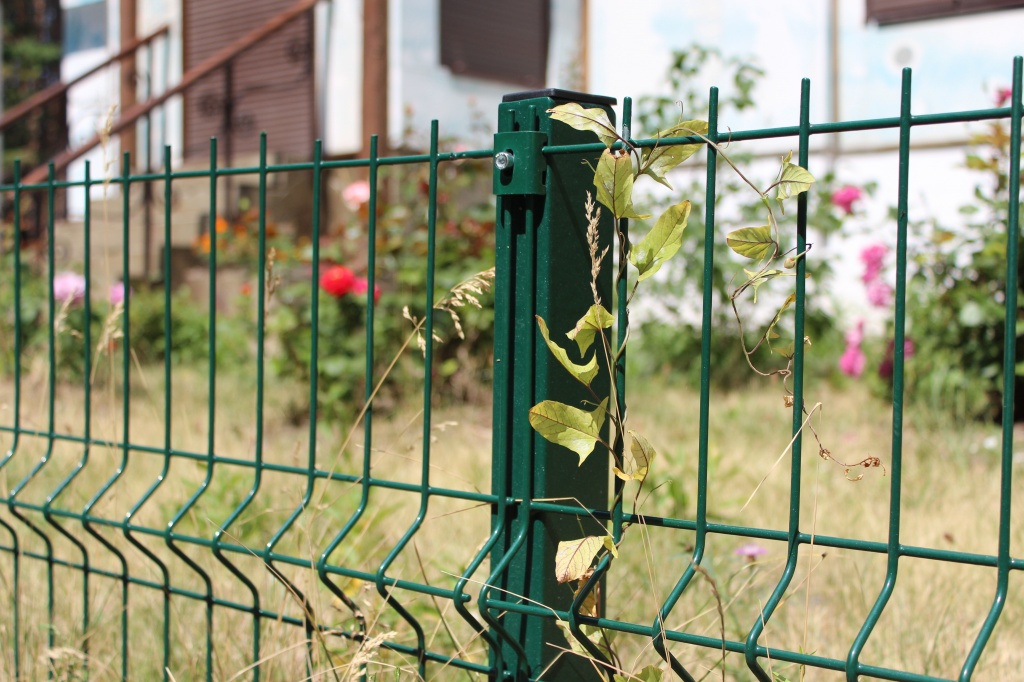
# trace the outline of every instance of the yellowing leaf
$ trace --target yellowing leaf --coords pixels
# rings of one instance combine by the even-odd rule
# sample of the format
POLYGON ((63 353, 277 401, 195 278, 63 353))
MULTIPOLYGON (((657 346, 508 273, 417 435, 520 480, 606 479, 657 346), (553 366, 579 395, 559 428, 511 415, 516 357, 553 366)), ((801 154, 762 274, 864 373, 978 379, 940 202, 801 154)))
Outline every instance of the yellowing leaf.
POLYGON ((754 272, 744 269, 749 279, 747 283, 752 287, 753 293, 753 302, 757 304, 757 288, 778 276, 795 276, 794 274, 785 272, 781 270, 776 269, 754 272))
POLYGON ((674 255, 681 246, 683 233, 687 224, 691 209, 690 201, 684 201, 667 209, 659 218, 652 229, 639 243, 632 245, 629 255, 630 262, 637 268, 639 275, 638 280, 641 281, 653 275, 661 268, 662 264, 674 255))
POLYGON ((541 334, 550 351, 565 369, 584 385, 588 386, 599 371, 596 355, 585 365, 577 365, 570 360, 565 350, 550 340, 548 327, 542 317, 536 317, 541 334))
MULTIPOLYGON (((579 610, 580 614, 596 618, 600 616, 599 608, 601 583, 599 581, 589 592, 581 604, 579 610)), ((575 601, 584 586, 586 580, 581 580, 573 596, 575 601)), ((590 577, 585 574, 584 578, 590 577)))
POLYGON ((602 329, 610 328, 614 322, 614 316, 601 305, 594 304, 588 311, 576 324, 573 330, 567 331, 567 337, 577 342, 581 355, 587 351, 592 343, 597 333, 602 329))
POLYGON ((629 153, 622 151, 605 150, 598 161, 594 181, 598 201, 611 210, 616 218, 630 218, 645 219, 651 216, 637 214, 632 204, 632 196, 634 177, 632 159, 629 153))
POLYGON ((632 439, 631 444, 630 455, 624 464, 631 464, 629 472, 621 470, 617 467, 613 467, 613 471, 617 477, 625 481, 634 480, 638 481, 642 484, 647 476, 651 462, 656 455, 656 451, 646 438, 632 430, 628 431, 632 439))
POLYGON ((764 224, 763 226, 742 228, 727 234, 727 244, 733 251, 742 256, 755 260, 760 260, 766 257, 773 255, 776 249, 776 244, 771 234, 770 226, 764 224))
MULTIPOLYGON (((704 143, 697 143, 686 145, 659 145, 653 148, 645 149, 642 154, 640 167, 643 173, 672 190, 672 188, 664 176, 670 171, 695 153, 702 147, 704 143)), ((670 128, 658 133, 657 138, 685 137, 697 134, 705 135, 709 129, 706 121, 693 120, 682 122, 670 128)))
MULTIPOLYGON (((612 660, 610 644, 610 634, 598 627, 580 623, 579 627, 582 634, 599 650, 606 660, 612 660)), ((568 622, 559 620, 555 623, 562 631, 573 652, 586 658, 592 658, 591 652, 573 636, 568 622)))
POLYGON ((606 112, 599 108, 585 108, 577 103, 569 103, 547 110, 551 117, 565 123, 578 130, 594 132, 607 147, 611 147, 619 138, 606 112))
POLYGON ((581 466, 591 453, 598 440, 605 421, 608 398, 606 398, 594 411, 590 412, 554 401, 544 401, 531 408, 529 415, 529 423, 546 440, 566 447, 579 455, 581 466))
POLYGON ((602 548, 607 549, 612 555, 618 557, 618 552, 610 535, 589 536, 576 540, 559 542, 555 559, 555 568, 556 578, 559 583, 577 581, 587 576, 595 558, 602 548))
POLYGON ((786 299, 781 307, 768 327, 764 337, 769 340, 773 338, 778 338, 779 336, 774 330, 786 310, 795 302, 796 298, 795 294, 790 294, 786 299))
POLYGON ((594 559, 605 544, 600 536, 588 536, 578 540, 559 542, 555 559, 555 573, 557 581, 561 583, 580 580, 590 569, 594 559))
POLYGON ((783 200, 808 190, 815 181, 814 176, 805 169, 790 162, 792 151, 784 158, 779 179, 776 183, 777 199, 781 208, 783 200))

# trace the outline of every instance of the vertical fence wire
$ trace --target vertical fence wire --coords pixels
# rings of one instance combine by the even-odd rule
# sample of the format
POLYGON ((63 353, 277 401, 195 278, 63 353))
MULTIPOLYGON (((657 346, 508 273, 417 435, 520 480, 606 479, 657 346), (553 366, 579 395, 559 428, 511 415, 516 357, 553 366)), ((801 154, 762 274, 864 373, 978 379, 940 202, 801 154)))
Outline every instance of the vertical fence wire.
POLYGON ((860 659, 864 647, 895 589, 900 555, 900 527, 902 471, 903 417, 907 251, 908 199, 911 120, 911 70, 905 67, 902 73, 900 121, 897 223, 897 263, 894 324, 895 328, 892 411, 892 435, 890 499, 886 576, 880 592, 852 645, 847 656, 845 672, 848 682, 855 682, 861 672, 860 659))
MULTIPOLYGON (((705 553, 707 536, 708 442, 710 415, 710 393, 712 326, 714 299, 713 274, 714 261, 716 192, 717 184, 717 147, 707 144, 705 223, 703 266, 701 341, 701 356, 698 449, 697 490, 694 545, 688 565, 660 608, 650 631, 654 648, 669 664, 674 673, 686 682, 694 682, 694 677, 668 649, 665 643, 667 619, 695 574, 695 566, 700 565, 705 553)), ((718 144, 718 87, 712 87, 709 92, 708 141, 718 144)))
MULTIPOLYGON (((204 664, 206 681, 210 682, 213 678, 213 583, 208 572, 175 542, 175 528, 209 489, 213 477, 215 462, 216 385, 217 365, 216 353, 217 341, 215 317, 216 305, 216 274, 217 252, 216 237, 217 193, 217 155, 216 140, 212 139, 210 145, 209 174, 209 213, 207 217, 207 228, 210 239, 208 271, 209 275, 207 329, 207 447, 203 459, 205 472, 204 477, 196 489, 167 524, 165 535, 165 542, 170 550, 184 562, 201 580, 204 588, 203 599, 205 610, 204 664)), ((168 145, 165 149, 164 162, 165 173, 171 166, 170 149, 168 145)), ((122 286, 128 287, 126 274, 122 281, 122 286)), ((164 201, 170 203, 171 196, 169 191, 164 201)))
MULTIPOLYGON (((21 283, 21 177, 20 160, 15 160, 13 166, 13 273, 14 295, 13 325, 14 341, 13 373, 14 377, 13 397, 12 442, 0 463, 0 470, 7 466, 16 453, 20 442, 21 424, 21 376, 22 342, 21 283)), ((19 536, 13 527, 5 521, 0 521, 11 536, 12 579, 11 587, 12 644, 11 648, 15 677, 20 679, 21 673, 20 640, 21 636, 20 619, 20 569, 21 547, 19 536)))
MULTIPOLYGON (((792 432, 789 516, 787 538, 787 557, 785 566, 776 586, 751 627, 746 638, 744 652, 747 665, 760 682, 774 682, 771 675, 762 668, 758 662, 759 652, 758 641, 778 605, 783 598, 795 574, 799 560, 802 459, 802 434, 804 418, 807 411, 803 401, 803 375, 806 257, 798 257, 795 284, 795 325, 794 334, 792 432)), ((801 83, 799 145, 798 160, 800 167, 808 166, 810 82, 806 77, 801 83)), ((806 248, 807 196, 806 192, 798 196, 797 233, 796 254, 803 254, 806 248)))
POLYGON ((959 679, 965 681, 970 679, 1005 606, 1009 589, 1009 582, 1011 538, 1010 532, 1013 470, 1013 457, 1014 397, 1016 373, 1016 343, 1018 319, 1019 255, 1020 170, 1021 150, 1022 84, 1022 73, 1024 69, 1024 60, 1019 56, 1014 59, 1011 102, 1011 124, 1007 222, 1006 220, 1007 254, 1005 285, 1005 316, 1003 350, 1002 441, 1001 451, 999 521, 997 560, 997 587, 991 608, 962 667, 959 679))

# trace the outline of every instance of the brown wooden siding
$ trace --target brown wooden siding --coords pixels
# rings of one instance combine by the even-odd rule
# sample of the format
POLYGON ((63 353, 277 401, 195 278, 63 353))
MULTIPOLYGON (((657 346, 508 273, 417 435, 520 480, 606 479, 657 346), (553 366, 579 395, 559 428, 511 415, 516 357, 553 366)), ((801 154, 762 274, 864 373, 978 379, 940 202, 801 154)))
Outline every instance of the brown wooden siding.
MULTIPOLYGON (((290 158, 310 158, 315 132, 311 16, 307 15, 291 23, 259 45, 244 53, 233 61, 229 96, 225 70, 221 69, 200 81, 185 93, 184 132, 185 154, 189 159, 206 158, 210 136, 218 136, 220 156, 258 153, 260 131, 268 132, 268 152, 290 158), (226 131, 225 108, 229 104, 233 109, 230 131, 226 131)), ((184 0, 184 58, 186 71, 221 49, 294 5, 295 0, 184 0)))
POLYGON ((867 18, 883 25, 903 22, 937 18, 979 12, 1024 7, 1024 0, 866 0, 867 18))

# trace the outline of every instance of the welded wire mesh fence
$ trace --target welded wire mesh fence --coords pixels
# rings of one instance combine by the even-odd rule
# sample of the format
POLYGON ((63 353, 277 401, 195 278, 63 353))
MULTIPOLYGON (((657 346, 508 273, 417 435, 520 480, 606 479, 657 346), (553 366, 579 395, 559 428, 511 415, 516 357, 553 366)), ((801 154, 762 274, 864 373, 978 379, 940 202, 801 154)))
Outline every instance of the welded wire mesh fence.
MULTIPOLYGON (((576 95, 549 90, 509 98, 499 113, 500 149, 442 153, 435 123, 427 155, 379 157, 375 139, 368 159, 327 162, 316 145, 311 163, 269 164, 265 142, 255 167, 220 169, 212 142, 208 168, 174 172, 168 150, 162 172, 131 175, 127 156, 118 175, 77 180, 22 184, 19 171, 2 188, 12 217, 3 241, 3 433, 0 586, 7 607, 0 619, 0 677, 35 680, 47 673, 71 679, 282 679, 410 675, 426 678, 585 679, 602 670, 558 650, 568 646, 554 622, 604 629, 654 649, 680 679, 697 680, 717 654, 730 654, 730 674, 772 681, 780 663, 857 679, 928 680, 945 678, 865 660, 864 650, 900 585, 897 570, 911 560, 989 568, 995 597, 971 642, 964 643, 960 679, 971 679, 1012 593, 1010 577, 1024 562, 1011 554, 1022 72, 1017 59, 1010 107, 926 115, 912 114, 910 71, 904 72, 900 115, 888 119, 812 124, 809 82, 804 82, 797 126, 721 133, 713 90, 707 138, 712 141, 793 140, 800 166, 809 167, 814 137, 890 128, 899 132, 891 450, 884 454, 889 476, 888 534, 884 542, 817 533, 807 518, 803 464, 804 346, 796 344, 790 381, 793 398, 788 516, 782 529, 729 523, 711 515, 712 482, 712 272, 719 152, 707 149, 703 325, 695 473, 694 513, 639 514, 596 458, 577 472, 576 458, 532 433, 525 416, 531 406, 564 390, 534 323, 537 314, 561 328, 576 322, 568 308, 590 296, 590 260, 580 247, 583 199, 594 175, 581 161, 596 159, 605 146, 549 118, 545 110, 576 95), (900 535, 903 492, 903 431, 910 140, 916 127, 1010 119, 1002 418, 997 546, 982 554, 904 543, 900 535), (496 174, 493 439, 434 418, 441 364, 433 340, 461 294, 477 295, 489 276, 463 283, 436 281, 436 253, 445 239, 463 239, 438 222, 446 168, 511 151, 496 174), (687 547, 654 560, 671 585, 626 616, 589 617, 553 577, 553 547, 588 524, 603 525, 618 539, 627 525, 685 535, 687 547), (797 587, 797 570, 816 548, 885 557, 885 572, 865 597, 867 614, 840 656, 770 644, 773 617, 797 587), (690 628, 679 604, 713 578, 701 564, 720 538, 743 538, 784 544, 784 564, 739 638, 690 628), (328 229, 322 208, 329 174, 347 168, 364 175, 368 190, 358 232, 342 233, 366 252, 356 319, 361 377, 317 371, 340 358, 325 351, 324 311, 355 287, 321 252, 328 229), (173 210, 178 187, 207 195, 202 295, 178 298, 170 246, 161 253, 163 277, 147 313, 129 277, 138 257, 133 188, 147 184, 157 191, 164 245, 177 241, 173 210), (408 206, 425 275, 406 314, 403 346, 381 348, 377 288, 390 261, 381 259, 381 200, 389 168, 426 167, 423 201, 408 206), (231 265, 218 219, 223 182, 246 178, 255 183, 246 289, 240 305, 253 323, 242 332, 225 328, 223 272, 231 265), (302 253, 289 264, 277 250, 266 201, 275 177, 307 173, 310 220, 302 253), (267 337, 287 283, 305 288, 298 307, 309 323, 287 333, 306 339, 293 363, 304 364, 302 414, 293 415, 294 389, 269 367, 284 341, 267 337), (397 355, 417 372, 418 405, 410 415, 373 409, 397 355), (361 397, 339 422, 323 420, 323 389, 344 382, 357 384, 361 397), (49 206, 45 238, 38 244, 23 243, 22 206, 33 193, 49 206), (54 207, 60 194, 81 193, 86 210, 80 227, 57 222, 54 207), (82 253, 80 279, 62 277, 58 244, 71 233, 82 253), (119 224, 117 261, 92 258, 99 225, 119 224), (199 308, 198 338, 179 339, 176 313, 199 308), (149 362, 131 351, 146 332, 157 349, 149 362), (99 190, 117 197, 104 202, 101 217, 93 198, 99 190)), ((808 297, 803 278, 812 253, 796 263, 794 339, 803 339, 808 297)), ((797 252, 807 250, 807 196, 801 195, 793 224, 797 252)), ((699 137, 633 140, 637 147, 704 143, 699 137)), ((626 338, 625 281, 619 281, 618 339, 626 338)), ((612 559, 604 557, 593 575, 613 590, 612 559)), ((599 284, 610 300, 613 270, 606 269, 599 284)), ((629 103, 623 108, 623 137, 630 139, 629 103)), ((582 101, 610 110, 611 100, 589 97, 582 101)), ((608 244, 616 226, 602 223, 608 244)))

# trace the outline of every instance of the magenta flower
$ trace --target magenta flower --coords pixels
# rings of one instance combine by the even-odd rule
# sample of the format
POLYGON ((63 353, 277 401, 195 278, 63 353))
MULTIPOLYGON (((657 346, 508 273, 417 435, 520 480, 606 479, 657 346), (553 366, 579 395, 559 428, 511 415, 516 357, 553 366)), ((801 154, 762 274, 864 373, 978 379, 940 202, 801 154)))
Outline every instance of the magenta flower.
POLYGON ((860 347, 863 337, 864 321, 860 318, 854 328, 847 332, 846 337, 847 346, 839 361, 839 369, 846 375, 851 377, 858 378, 863 372, 866 362, 866 358, 860 347))
POLYGON ((371 189, 369 183, 363 179, 350 184, 342 191, 342 199, 351 210, 356 210, 369 201, 371 193, 371 189))
POLYGON ((848 346, 839 361, 839 369, 846 375, 855 378, 860 377, 863 372, 866 362, 866 358, 863 352, 859 347, 848 346))
POLYGON ((71 272, 64 272, 55 276, 53 280, 53 290, 55 300, 62 304, 69 302, 77 304, 84 299, 86 282, 84 276, 71 272))
POLYGON ((845 338, 847 346, 852 346, 859 347, 863 340, 864 324, 864 319, 859 319, 856 325, 846 333, 845 338))
POLYGON ((124 302, 125 296, 125 286, 123 282, 116 282, 109 287, 109 300, 111 305, 115 306, 124 302))
POLYGON ((848 215, 853 213, 853 203, 862 197, 862 192, 857 186, 847 185, 840 188, 833 193, 831 199, 832 203, 843 210, 848 215))
MULTIPOLYGON (((894 354, 895 342, 891 339, 888 344, 885 356, 879 366, 878 372, 880 377, 887 380, 892 378, 894 370, 894 354)), ((914 355, 915 351, 915 345, 911 338, 905 338, 904 345, 904 356, 908 359, 914 355)))
POLYGON ((881 243, 877 243, 866 247, 861 251, 860 258, 866 268, 861 280, 866 284, 868 284, 876 279, 882 270, 884 258, 888 252, 888 247, 881 243))
POLYGON ((1012 97, 1012 88, 1003 86, 997 89, 995 101, 997 107, 1002 107, 1006 105, 1012 97))
POLYGON ((768 550, 762 546, 755 543, 748 543, 741 546, 734 551, 735 555, 744 557, 750 562, 755 562, 759 557, 768 553, 768 550))
MULTIPOLYGON (((357 277, 352 286, 352 292, 357 295, 364 295, 367 293, 369 284, 367 278, 357 277)), ((379 302, 381 291, 379 285, 374 284, 374 303, 379 302)))
POLYGON ((894 292, 890 286, 879 278, 875 278, 867 284, 866 291, 868 300, 871 305, 878 308, 885 308, 889 307, 894 292))

